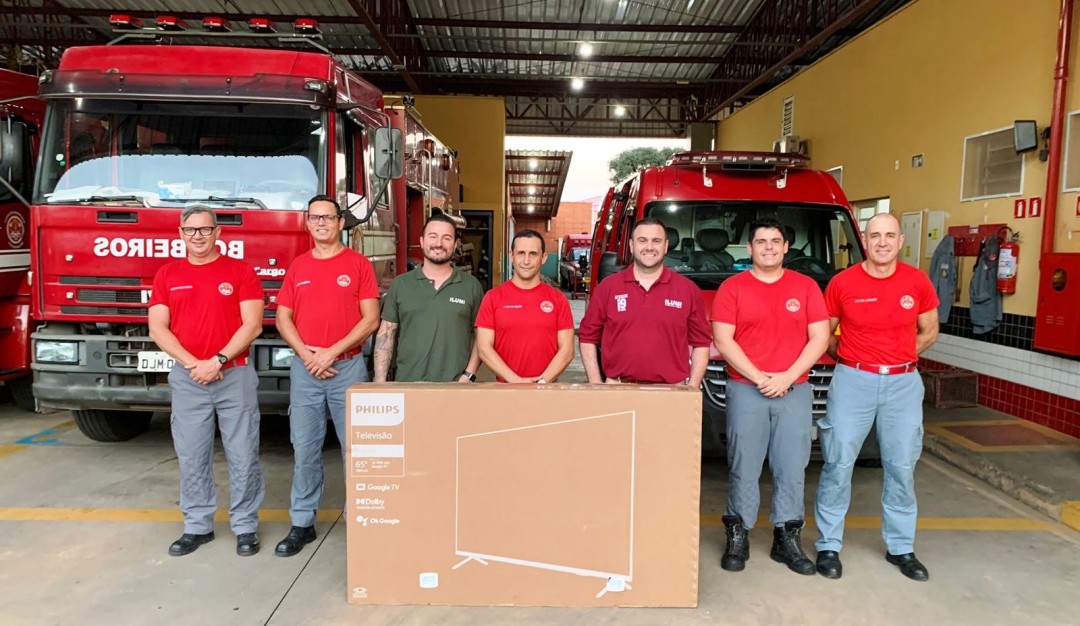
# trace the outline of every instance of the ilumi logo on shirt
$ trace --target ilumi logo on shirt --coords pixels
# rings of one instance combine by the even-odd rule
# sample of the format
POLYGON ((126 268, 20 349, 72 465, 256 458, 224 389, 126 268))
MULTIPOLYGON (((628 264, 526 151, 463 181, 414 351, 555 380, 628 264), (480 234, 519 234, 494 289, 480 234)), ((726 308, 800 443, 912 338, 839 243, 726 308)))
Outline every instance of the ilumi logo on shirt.
POLYGON ((454 304, 465 305, 466 303, 465 299, 454 297, 450 297, 448 301, 454 304))
POLYGON ((678 300, 669 299, 665 299, 664 305, 671 308, 682 309, 683 307, 683 302, 678 300))
POLYGON ((230 296, 234 290, 233 285, 227 282, 223 282, 218 286, 218 290, 222 295, 226 296, 230 296))

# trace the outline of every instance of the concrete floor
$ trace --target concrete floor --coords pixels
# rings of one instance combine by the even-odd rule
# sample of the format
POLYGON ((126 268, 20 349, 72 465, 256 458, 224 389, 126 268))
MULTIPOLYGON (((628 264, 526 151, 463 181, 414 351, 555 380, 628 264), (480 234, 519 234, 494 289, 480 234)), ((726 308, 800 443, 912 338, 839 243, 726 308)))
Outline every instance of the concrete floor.
MULTIPOLYGON (((880 470, 857 469, 842 581, 799 576, 768 560, 770 532, 766 525, 752 532, 752 558, 743 574, 724 573, 718 565, 724 537, 718 520, 724 501, 726 470, 721 463, 705 463, 703 474, 699 608, 690 610, 423 607, 365 607, 346 604, 345 533, 337 514, 344 498, 337 447, 326 449, 328 484, 318 541, 290 560, 272 556, 273 545, 286 533, 291 451, 282 420, 266 421, 261 458, 269 487, 260 530, 264 552, 250 559, 235 556, 234 539, 223 516, 217 525, 218 540, 183 558, 168 557, 166 549, 181 531, 177 506, 177 466, 165 418, 157 417, 146 435, 126 444, 97 444, 74 431, 69 413, 35 416, 0 404, 0 531, 0 621, 4 624, 408 624, 902 624, 1072 624, 1076 621, 1075 594, 1080 585, 1080 535, 1012 501, 933 458, 924 457, 917 470, 922 524, 916 551, 932 572, 929 584, 909 581, 883 559, 879 520, 880 470)), ((819 464, 811 464, 806 502, 811 502, 819 464)), ((221 453, 215 466, 219 485, 227 485, 221 453)), ((803 545, 812 550, 812 529, 803 545)), ((219 502, 228 503, 224 488, 219 502)))

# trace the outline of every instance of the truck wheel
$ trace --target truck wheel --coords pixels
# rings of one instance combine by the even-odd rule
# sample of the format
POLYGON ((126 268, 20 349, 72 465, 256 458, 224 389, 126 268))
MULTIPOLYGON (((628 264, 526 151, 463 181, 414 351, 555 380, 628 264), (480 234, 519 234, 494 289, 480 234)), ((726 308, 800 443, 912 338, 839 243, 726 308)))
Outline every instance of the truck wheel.
POLYGON ((25 376, 17 379, 8 380, 5 384, 11 394, 12 398, 17 406, 22 409, 29 412, 36 412, 36 403, 32 388, 33 376, 25 376))
POLYGON ((100 410, 72 410, 76 425, 83 434, 90 439, 101 442, 118 442, 131 440, 146 431, 152 416, 152 412, 140 411, 100 410))

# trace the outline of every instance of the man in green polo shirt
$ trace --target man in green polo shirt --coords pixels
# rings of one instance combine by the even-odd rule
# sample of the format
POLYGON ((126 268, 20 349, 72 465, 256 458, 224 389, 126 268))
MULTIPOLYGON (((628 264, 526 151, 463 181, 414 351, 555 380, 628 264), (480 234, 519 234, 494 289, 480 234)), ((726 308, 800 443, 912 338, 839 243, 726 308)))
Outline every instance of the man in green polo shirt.
POLYGON ((386 382, 396 353, 396 382, 473 382, 480 362, 475 346, 474 325, 484 293, 481 284, 471 275, 457 270, 451 262, 458 238, 456 226, 451 218, 443 214, 434 214, 425 223, 420 242, 425 261, 422 265, 394 279, 383 301, 382 321, 375 340, 374 357, 374 382, 386 382))

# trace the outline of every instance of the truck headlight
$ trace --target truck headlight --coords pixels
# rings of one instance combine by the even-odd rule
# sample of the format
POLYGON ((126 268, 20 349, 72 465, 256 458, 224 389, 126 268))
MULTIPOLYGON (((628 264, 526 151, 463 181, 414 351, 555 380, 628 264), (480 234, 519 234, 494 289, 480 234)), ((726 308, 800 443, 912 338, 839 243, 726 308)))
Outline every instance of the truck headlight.
POLYGON ((272 347, 271 352, 270 369, 289 369, 295 353, 291 348, 283 347, 272 347))
POLYGON ((35 359, 37 362, 52 363, 66 363, 77 364, 79 361, 79 351, 77 342, 58 341, 50 341, 38 340, 35 344, 35 359))

